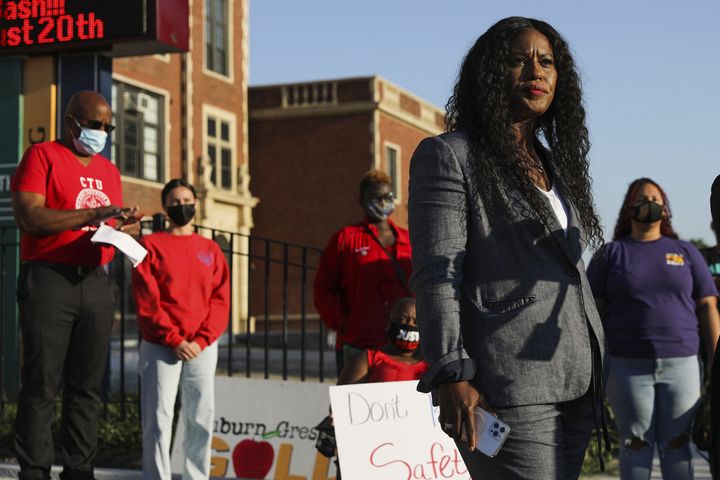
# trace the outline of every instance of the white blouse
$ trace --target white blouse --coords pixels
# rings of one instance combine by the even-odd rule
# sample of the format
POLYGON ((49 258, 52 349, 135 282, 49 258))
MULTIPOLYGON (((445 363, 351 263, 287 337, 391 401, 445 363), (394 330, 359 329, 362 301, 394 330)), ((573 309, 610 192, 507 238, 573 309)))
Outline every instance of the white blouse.
POLYGON ((558 191, 554 184, 550 191, 545 191, 540 188, 537 189, 549 200, 556 217, 565 234, 567 234, 568 219, 567 214, 568 207, 558 191))

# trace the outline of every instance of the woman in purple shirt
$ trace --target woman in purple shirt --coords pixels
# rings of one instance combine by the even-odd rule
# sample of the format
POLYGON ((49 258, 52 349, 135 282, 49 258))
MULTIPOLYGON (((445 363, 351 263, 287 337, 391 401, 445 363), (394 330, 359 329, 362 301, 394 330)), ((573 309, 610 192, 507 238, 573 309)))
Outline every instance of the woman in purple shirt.
POLYGON ((717 291, 703 258, 693 245, 679 239, 670 222, 671 216, 667 196, 656 182, 643 177, 630 184, 619 214, 612 241, 592 260, 587 272, 603 321, 610 354, 607 396, 615 415, 621 441, 619 460, 621 480, 649 479, 654 450, 658 448, 663 479, 680 480, 693 478, 689 437, 693 414, 700 396, 701 374, 698 358, 701 336, 706 360, 712 361, 720 328, 720 320, 716 306, 717 291))

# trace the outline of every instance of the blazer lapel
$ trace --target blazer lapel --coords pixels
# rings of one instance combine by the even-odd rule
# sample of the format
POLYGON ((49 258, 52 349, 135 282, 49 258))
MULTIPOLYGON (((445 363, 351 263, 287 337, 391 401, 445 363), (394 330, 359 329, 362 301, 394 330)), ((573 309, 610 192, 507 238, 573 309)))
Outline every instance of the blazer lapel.
MULTIPOLYGON (((549 215, 549 218, 541 218, 547 228, 573 266, 577 264, 587 244, 585 237, 584 231, 580 222, 579 213, 571 201, 566 193, 567 189, 563 183, 559 180, 553 161, 552 153, 543 147, 542 150, 545 154, 552 181, 567 208, 567 233, 564 232, 555 214, 549 215)), ((549 212, 553 212, 552 206, 546 196, 542 194, 542 198, 549 212)))
POLYGON ((550 214, 547 216, 541 216, 542 221, 562 251, 570 262, 575 266, 576 260, 574 260, 569 237, 571 232, 570 223, 571 212, 572 208, 569 208, 568 215, 568 235, 565 234, 554 212, 549 200, 544 195, 540 194, 545 205, 550 214))
POLYGON ((581 222, 579 212, 574 205, 563 192, 563 197, 568 207, 568 227, 567 240, 574 263, 577 263, 585 250, 588 244, 585 232, 581 222))

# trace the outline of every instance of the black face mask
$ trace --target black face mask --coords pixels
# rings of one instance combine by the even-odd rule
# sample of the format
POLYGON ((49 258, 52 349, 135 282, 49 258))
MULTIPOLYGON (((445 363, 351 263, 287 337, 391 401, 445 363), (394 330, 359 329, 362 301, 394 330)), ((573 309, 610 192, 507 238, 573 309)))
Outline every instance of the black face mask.
POLYGON ((395 346, 399 350, 403 352, 411 352, 417 350, 419 346, 419 332, 418 328, 413 326, 391 322, 388 329, 388 338, 391 344, 395 346))
POLYGON ((643 201, 643 202, 633 207, 633 219, 639 222, 648 224, 662 220, 664 207, 656 202, 650 201, 643 201))
POLYGON ((182 205, 176 205, 167 207, 167 214, 170 219, 175 225, 179 226, 183 226, 189 223, 194 216, 196 211, 195 208, 195 204, 184 204, 182 205))

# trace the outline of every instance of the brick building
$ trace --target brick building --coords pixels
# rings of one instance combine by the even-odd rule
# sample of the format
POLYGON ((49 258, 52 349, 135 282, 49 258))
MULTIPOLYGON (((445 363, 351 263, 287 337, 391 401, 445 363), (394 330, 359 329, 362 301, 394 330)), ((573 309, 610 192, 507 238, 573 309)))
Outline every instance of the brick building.
POLYGON ((113 106, 117 128, 113 138, 113 157, 123 174, 126 204, 139 204, 147 214, 161 211, 159 192, 165 182, 173 177, 185 177, 201 191, 200 214, 198 219, 205 226, 247 233, 252 226, 252 209, 256 202, 249 190, 247 143, 248 0, 191 0, 190 37, 190 51, 185 54, 160 55, 114 59, 113 65, 113 106))
POLYGON ((361 176, 371 168, 382 169, 389 173, 393 181, 398 205, 391 219, 403 226, 407 226, 407 184, 410 158, 419 142, 425 137, 441 133, 444 128, 444 112, 438 108, 380 77, 369 77, 267 86, 256 86, 249 89, 249 127, 250 165, 253 193, 261 200, 254 212, 253 234, 323 248, 333 232, 344 226, 361 220, 362 212, 358 204, 358 187, 361 176))
MULTIPOLYGON (((249 124, 250 169, 253 193, 261 200, 253 212, 253 235, 322 248, 336 230, 362 220, 363 213, 357 201, 360 177, 371 168, 384 169, 392 177, 397 205, 392 219, 402 226, 407 227, 407 189, 410 158, 419 142, 425 137, 441 133, 444 128, 444 112, 425 101, 380 77, 370 77, 253 87, 249 88, 249 124)), ((281 306, 286 305, 285 316, 293 322, 302 309, 298 302, 302 299, 312 307, 312 273, 303 282, 297 273, 287 275, 277 267, 272 271, 254 273, 255 278, 267 280, 274 288, 265 299, 252 295, 253 313, 259 313, 257 306, 269 304, 263 312, 271 320, 281 318, 281 306), (290 291, 302 293, 281 299, 279 282, 283 275, 290 291), (273 280, 265 279, 264 275, 272 276, 273 280)), ((289 258, 292 263, 316 266, 320 256, 316 254, 303 260, 296 255, 289 258)), ((280 259, 283 252, 271 252, 269 256, 280 259)))
MULTIPOLYGON (((403 226, 407 224, 407 180, 409 159, 420 139, 443 131, 443 111, 379 77, 371 77, 248 88, 248 0, 191 0, 189 53, 113 59, 113 105, 116 128, 112 140, 112 155, 123 176, 126 205, 139 205, 147 216, 162 211, 159 192, 166 181, 176 177, 186 178, 199 189, 196 223, 206 227, 322 248, 334 230, 360 219, 362 214, 356 200, 360 176, 372 167, 388 170, 393 180, 398 203, 393 219, 403 226)), ((304 299, 307 311, 313 311, 308 295, 292 289, 300 283, 301 250, 271 252, 261 240, 250 245, 245 237, 220 235, 215 239, 223 246, 233 241, 234 332, 254 329, 254 317, 273 320, 282 311, 298 312, 304 299), (249 264, 247 255, 250 251, 257 260, 249 264)), ((317 265, 317 253, 309 252, 306 265, 317 265)), ((271 248, 286 248, 281 243, 271 248)))
MULTIPOLYGON (((190 49, 189 53, 119 58, 113 59, 113 77, 112 100, 116 129, 112 137, 112 157, 122 173, 125 205, 139 205, 146 216, 162 211, 160 193, 164 183, 173 178, 182 177, 193 183, 198 191, 198 212, 195 222, 206 227, 249 235, 252 225, 252 211, 257 201, 249 189, 248 160, 247 86, 248 72, 248 0, 190 0, 190 49)), ((241 286, 246 284, 247 266, 245 257, 235 255, 233 283, 235 287, 237 331, 241 330, 247 309, 246 298, 241 286)), ((229 237, 222 234, 215 239, 222 245, 228 243, 229 237)), ((233 245, 234 250, 243 250, 242 240, 233 245)))

